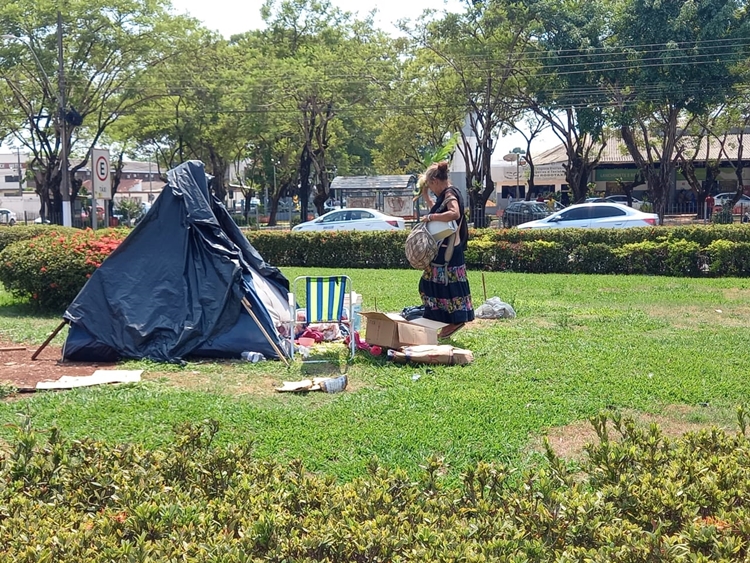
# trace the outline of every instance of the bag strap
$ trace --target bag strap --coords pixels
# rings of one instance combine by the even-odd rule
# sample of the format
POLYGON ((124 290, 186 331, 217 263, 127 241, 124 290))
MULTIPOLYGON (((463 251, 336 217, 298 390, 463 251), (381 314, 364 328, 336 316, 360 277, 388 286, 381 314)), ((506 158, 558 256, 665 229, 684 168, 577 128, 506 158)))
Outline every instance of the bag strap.
MULTIPOLYGON (((455 245, 456 232, 454 232, 445 239, 447 242, 446 250, 444 255, 445 259, 445 264, 435 264, 438 266, 442 266, 447 267, 452 257, 455 245)), ((448 285, 448 278, 446 270, 445 281, 445 285, 448 285)))
POLYGON ((454 232, 447 237, 447 245, 445 255, 445 259, 447 265, 452 257, 455 246, 456 233, 454 232))

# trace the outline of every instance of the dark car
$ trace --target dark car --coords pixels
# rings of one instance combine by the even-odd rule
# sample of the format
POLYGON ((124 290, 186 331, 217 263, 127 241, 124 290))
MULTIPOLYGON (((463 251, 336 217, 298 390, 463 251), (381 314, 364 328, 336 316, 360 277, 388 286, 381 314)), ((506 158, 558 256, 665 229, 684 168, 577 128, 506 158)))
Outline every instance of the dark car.
POLYGON ((532 201, 519 201, 510 203, 503 213, 502 219, 502 223, 505 228, 509 228, 530 221, 541 219, 551 214, 553 212, 543 203, 532 201))

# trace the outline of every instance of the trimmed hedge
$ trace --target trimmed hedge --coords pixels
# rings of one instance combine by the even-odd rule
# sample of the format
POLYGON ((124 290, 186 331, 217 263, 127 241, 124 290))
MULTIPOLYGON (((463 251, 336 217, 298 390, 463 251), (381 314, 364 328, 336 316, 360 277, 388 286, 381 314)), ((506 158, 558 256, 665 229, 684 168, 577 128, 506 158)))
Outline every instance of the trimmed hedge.
MULTIPOLYGON (((465 254, 467 266, 472 270, 506 271, 530 273, 614 274, 666 275, 683 277, 706 276, 730 276, 745 277, 750 275, 750 224, 633 228, 620 230, 598 229, 562 229, 530 231, 482 229, 472 231, 465 254)), ((76 296, 93 270, 130 231, 126 229, 107 229, 95 231, 44 226, 18 227, 0 230, 0 282, 15 295, 33 300, 46 310, 62 309, 76 296)), ((247 231, 246 236, 268 263, 278 266, 383 269, 410 269, 403 250, 408 230, 378 232, 327 232, 247 231)))
MULTIPOLYGON (((750 225, 728 225, 629 228, 625 229, 561 229, 521 231, 516 229, 505 230, 483 229, 472 231, 465 254, 466 263, 469 269, 531 273, 580 273, 664 275, 686 277, 706 275, 744 277, 750 274, 750 225)), ((353 268, 410 268, 402 250, 409 231, 369 232, 294 233, 279 231, 254 231, 246 234, 249 240, 269 263, 279 266, 341 267, 342 264, 353 268)))
POLYGON ((299 266, 340 267, 344 265, 353 268, 410 268, 404 254, 404 245, 408 232, 404 230, 398 231, 347 231, 315 232, 262 231, 247 231, 245 236, 267 262, 276 266, 299 266))
POLYGON ((654 425, 646 429, 613 413, 592 418, 599 442, 588 445, 581 465, 571 469, 547 447, 546 461, 521 472, 489 459, 464 468, 460 483, 446 480, 444 461, 434 456, 427 459, 422 474, 412 476, 397 468, 383 467, 373 458, 367 477, 340 484, 333 476, 310 474, 298 460, 286 466, 254 459, 250 443, 222 448, 212 445, 218 424, 182 425, 172 446, 161 452, 130 444, 112 445, 87 439, 66 443, 54 428, 45 440, 27 424, 19 429, 17 438, 0 451, 0 549, 6 562, 61 561, 164 561, 237 563, 255 561, 359 562, 392 561, 540 562, 583 561, 621 563, 648 561, 747 561, 750 552, 750 452, 743 411, 739 409, 740 432, 730 434, 714 428, 671 441, 654 425))

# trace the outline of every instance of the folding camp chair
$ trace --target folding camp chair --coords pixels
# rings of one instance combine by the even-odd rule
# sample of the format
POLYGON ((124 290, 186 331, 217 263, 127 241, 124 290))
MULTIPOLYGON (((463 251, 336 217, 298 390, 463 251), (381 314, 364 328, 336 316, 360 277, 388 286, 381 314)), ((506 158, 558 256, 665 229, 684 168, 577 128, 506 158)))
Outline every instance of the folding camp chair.
MULTIPOLYGON (((291 310, 291 324, 290 337, 292 354, 294 349, 294 340, 298 321, 296 311, 297 297, 305 296, 305 320, 306 324, 321 323, 333 323, 342 324, 348 328, 349 334, 350 360, 354 358, 356 350, 356 343, 353 334, 353 308, 354 294, 351 279, 345 275, 337 276, 298 276, 292 283, 289 298, 291 310), (304 282, 304 295, 297 291, 304 282), (348 305, 345 309, 345 302, 348 294, 348 305)), ((330 360, 306 360, 310 362, 324 362, 330 360)))

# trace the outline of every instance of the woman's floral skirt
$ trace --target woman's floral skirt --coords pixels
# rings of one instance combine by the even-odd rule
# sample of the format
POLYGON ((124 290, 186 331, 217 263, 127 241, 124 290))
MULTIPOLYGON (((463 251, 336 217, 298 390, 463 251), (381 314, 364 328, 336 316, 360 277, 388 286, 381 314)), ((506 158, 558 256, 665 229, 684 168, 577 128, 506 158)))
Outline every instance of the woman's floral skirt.
POLYGON ((419 283, 419 289, 423 304, 425 308, 424 318, 450 324, 455 324, 473 321, 474 313, 468 280, 466 273, 466 267, 462 260, 456 265, 439 266, 433 265, 423 273, 419 283))

